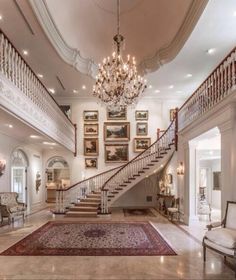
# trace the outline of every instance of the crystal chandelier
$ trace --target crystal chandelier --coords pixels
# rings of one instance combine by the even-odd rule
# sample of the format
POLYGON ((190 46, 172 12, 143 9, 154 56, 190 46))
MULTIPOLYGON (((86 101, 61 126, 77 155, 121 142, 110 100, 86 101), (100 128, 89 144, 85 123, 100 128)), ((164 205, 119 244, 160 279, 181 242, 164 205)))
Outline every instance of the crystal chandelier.
POLYGON ((129 54, 126 61, 122 58, 121 52, 121 48, 124 42, 124 37, 120 33, 120 0, 117 0, 117 34, 113 38, 117 52, 113 52, 112 57, 104 58, 103 62, 97 66, 99 66, 98 73, 96 77, 96 83, 93 88, 93 95, 98 98, 109 107, 117 106, 122 107, 135 104, 140 94, 145 90, 146 86, 146 81, 142 77, 137 74, 136 62, 134 57, 131 59, 129 54))

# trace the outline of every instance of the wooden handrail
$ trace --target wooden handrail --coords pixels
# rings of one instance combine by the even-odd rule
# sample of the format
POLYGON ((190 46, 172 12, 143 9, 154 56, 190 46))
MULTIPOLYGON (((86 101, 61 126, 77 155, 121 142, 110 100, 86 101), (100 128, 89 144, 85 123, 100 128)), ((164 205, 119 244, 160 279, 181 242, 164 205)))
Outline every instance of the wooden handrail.
POLYGON ((116 169, 120 168, 124 165, 119 166, 114 168, 108 169, 110 170, 104 171, 102 172, 92 176, 86 179, 80 181, 66 188, 62 188, 64 189, 60 188, 56 189, 56 191, 67 191, 77 186, 78 185, 86 182, 97 177, 105 174, 115 170, 116 169))
POLYGON ((181 110, 193 97, 196 93, 202 86, 205 82, 206 83, 210 76, 223 64, 226 59, 227 61, 228 56, 229 58, 230 56, 236 49, 236 47, 234 47, 226 57, 217 65, 214 69, 207 77, 193 93, 183 104, 179 109, 180 112, 181 110))
POLYGON ((64 113, 55 99, 48 91, 46 87, 38 77, 32 69, 31 67, 25 60, 21 54, 17 49, 12 42, 0 27, 0 33, 2 33, 6 38, 12 46, 23 61, 30 70, 35 76, 35 77, 37 80, 43 87, 52 100, 53 100, 60 110, 66 117, 67 120, 74 126, 74 125, 70 119, 68 117, 65 112, 64 113))
MULTIPOLYGON (((143 154, 158 142, 166 135, 168 131, 171 127, 174 122, 176 121, 177 113, 176 114, 174 118, 168 127, 165 131, 160 137, 159 139, 158 139, 154 142, 146 149, 131 160, 125 164, 114 174, 104 183, 101 190, 105 190, 105 185, 111 180, 122 170, 131 163, 135 161, 143 154)), ((176 130, 175 133, 176 135, 176 130)))

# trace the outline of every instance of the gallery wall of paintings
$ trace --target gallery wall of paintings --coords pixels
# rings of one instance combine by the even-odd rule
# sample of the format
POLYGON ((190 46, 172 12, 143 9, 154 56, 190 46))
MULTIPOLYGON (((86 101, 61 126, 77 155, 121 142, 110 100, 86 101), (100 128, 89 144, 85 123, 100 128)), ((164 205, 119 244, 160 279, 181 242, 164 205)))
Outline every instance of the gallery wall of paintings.
POLYGON ((170 110, 179 105, 176 101, 165 101, 149 99, 143 99, 134 107, 125 108, 119 111, 115 110, 109 110, 94 99, 90 98, 74 98, 73 100, 61 99, 60 104, 70 104, 71 119, 73 123, 77 123, 77 144, 78 152, 77 157, 72 160, 73 168, 78 171, 75 182, 85 177, 92 176, 99 172, 102 172, 114 167, 122 165, 136 156, 157 139, 157 128, 166 129, 170 122, 170 110))

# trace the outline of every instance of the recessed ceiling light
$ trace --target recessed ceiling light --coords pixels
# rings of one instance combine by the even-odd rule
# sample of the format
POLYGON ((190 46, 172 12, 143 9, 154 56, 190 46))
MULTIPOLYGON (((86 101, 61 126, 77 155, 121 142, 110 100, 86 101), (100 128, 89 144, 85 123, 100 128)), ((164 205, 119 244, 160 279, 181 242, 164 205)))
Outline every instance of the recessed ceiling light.
POLYGON ((163 165, 162 163, 160 167, 161 167, 162 169, 163 165))
POLYGON ((50 145, 55 146, 57 144, 54 142, 50 142, 44 141, 43 144, 46 145, 50 145))
POLYGON ((157 90, 154 91, 157 93, 159 93, 161 91, 157 89, 157 90))
POLYGON ((37 135, 30 135, 30 138, 36 139, 40 137, 37 135))
POLYGON ((169 88, 169 89, 173 89, 174 87, 174 85, 170 85, 169 88))
POLYGON ((149 85, 148 88, 151 89, 152 89, 152 85, 149 85))
POLYGON ((177 93, 182 93, 184 92, 179 90, 177 91, 175 92, 177 93))
POLYGON ((6 125, 10 128, 13 128, 13 125, 11 124, 6 125))
POLYGON ((53 94, 55 94, 55 89, 53 88, 49 88, 48 91, 53 94))
POLYGON ((188 78, 192 77, 193 75, 190 73, 189 73, 185 76, 188 78))
POLYGON ((207 50, 208 55, 209 54, 213 54, 214 53, 216 49, 215 48, 211 48, 207 50))
POLYGON ((43 74, 38 73, 37 75, 39 78, 43 78, 43 74))
POLYGON ((85 90, 86 90, 86 86, 84 85, 82 85, 82 89, 85 90))
POLYGON ((75 93, 78 93, 78 90, 74 89, 73 92, 73 93, 77 94, 75 93))
POLYGON ((3 20, 3 17, 0 13, 0 20, 3 20))
POLYGON ((23 55, 27 56, 29 54, 28 50, 24 50, 22 51, 23 55))

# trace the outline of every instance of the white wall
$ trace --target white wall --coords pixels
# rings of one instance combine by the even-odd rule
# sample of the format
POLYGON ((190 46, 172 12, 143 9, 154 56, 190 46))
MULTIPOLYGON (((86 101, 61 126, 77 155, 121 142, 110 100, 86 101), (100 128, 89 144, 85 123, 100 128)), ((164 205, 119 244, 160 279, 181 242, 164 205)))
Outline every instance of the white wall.
POLYGON ((158 185, 157 176, 158 175, 154 174, 146 178, 129 190, 116 201, 115 202, 112 206, 113 207, 134 208, 141 207, 153 207, 157 205, 157 195, 158 185), (151 196, 152 197, 152 201, 147 201, 147 196, 151 196))
POLYGON ((33 212, 42 208, 45 206, 45 186, 42 166, 43 160, 42 156, 42 152, 39 148, 22 143, 11 137, 9 137, 0 133, 0 159, 6 159, 6 169, 4 174, 0 178, 0 192, 6 192, 11 191, 11 160, 10 160, 12 152, 17 148, 19 148, 24 151, 28 159, 29 163, 27 170, 27 193, 28 191, 27 197, 28 213, 33 212), (35 179, 36 181, 36 173, 40 171, 42 182, 38 192, 36 190, 35 179))
MULTIPOLYGON (((84 98, 64 99, 60 98, 58 102, 65 105, 69 104, 72 108, 72 122, 77 124, 78 154, 76 158, 70 157, 70 158, 65 154, 72 171, 71 174, 71 181, 75 183, 82 179, 83 177, 87 178, 96 174, 117 166, 122 165, 113 163, 107 164, 104 159, 104 149, 103 128, 103 124, 108 121, 106 117, 106 107, 99 104, 96 100, 91 98, 86 99, 84 98), (83 110, 99 110, 99 146, 98 169, 85 169, 84 156, 84 148, 83 144, 84 134, 83 110)), ((148 131, 148 135, 144 137, 151 137, 152 142, 156 140, 158 128, 162 129, 166 129, 170 123, 169 116, 169 110, 181 106, 184 100, 166 100, 146 98, 142 98, 136 106, 135 108, 127 108, 127 122, 130 122, 130 132, 129 151, 129 159, 131 159, 138 154, 133 152, 133 140, 136 136, 136 129, 135 110, 149 110, 148 131)), ((53 152, 45 156, 45 161, 52 156, 53 152)))

